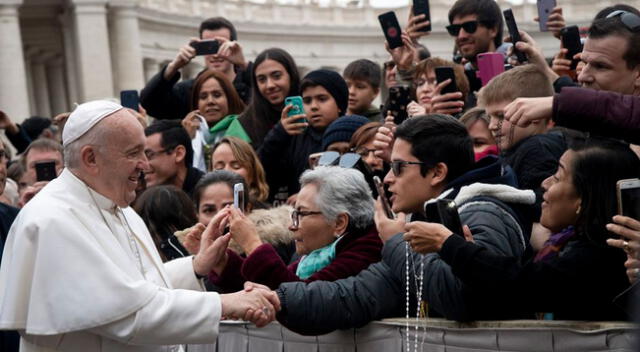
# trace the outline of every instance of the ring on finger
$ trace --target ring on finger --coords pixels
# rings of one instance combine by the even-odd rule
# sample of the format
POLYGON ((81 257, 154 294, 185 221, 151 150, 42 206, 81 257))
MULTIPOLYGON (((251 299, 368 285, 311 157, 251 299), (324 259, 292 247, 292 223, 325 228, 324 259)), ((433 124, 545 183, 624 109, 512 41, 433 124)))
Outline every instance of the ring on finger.
POLYGON ((262 307, 262 311, 265 315, 269 315, 270 313, 270 309, 268 307, 264 306, 262 307))
POLYGON ((623 249, 625 252, 629 254, 631 251, 631 249, 629 245, 629 242, 625 240, 624 242, 623 240, 623 249))

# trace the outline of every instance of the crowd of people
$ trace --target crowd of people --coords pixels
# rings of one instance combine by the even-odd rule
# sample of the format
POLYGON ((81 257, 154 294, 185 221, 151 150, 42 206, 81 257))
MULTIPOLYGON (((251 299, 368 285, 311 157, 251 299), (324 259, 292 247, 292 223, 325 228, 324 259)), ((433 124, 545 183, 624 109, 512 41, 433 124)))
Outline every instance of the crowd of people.
MULTIPOLYGON (((182 345, 215 343, 221 319, 243 319, 262 327, 274 320, 301 334, 322 334, 338 329, 361 327, 374 320, 392 317, 439 317, 460 321, 514 319, 626 321, 638 316, 631 304, 640 273, 640 190, 621 204, 619 181, 640 177, 640 10, 624 4, 602 8, 585 31, 582 52, 569 58, 559 39, 557 55, 548 60, 528 33, 520 32, 521 42, 505 36, 502 10, 494 0, 457 0, 449 11, 447 31, 452 36, 453 58, 432 57, 428 50, 430 22, 411 11, 399 47, 392 48, 380 37, 390 56, 383 66, 366 58, 353 61, 340 73, 322 68, 300 76, 294 57, 281 48, 268 48, 248 62, 234 25, 222 16, 201 22, 198 40, 186 41, 174 58, 141 89, 139 109, 125 108, 113 100, 89 101, 52 118, 30 117, 19 124, 0 110, 0 122, 8 141, 0 149, 0 351, 141 351, 180 350, 182 345), (206 68, 193 79, 181 79, 180 70, 197 56, 194 42, 217 41, 218 51, 204 56, 206 68), (504 66, 489 80, 478 64, 478 56, 496 52, 504 66), (451 77, 439 81, 438 71, 449 70, 451 77), (527 58, 518 62, 516 50, 527 58)), ((565 18, 560 2, 546 18, 546 32, 561 39, 571 18, 565 18)))

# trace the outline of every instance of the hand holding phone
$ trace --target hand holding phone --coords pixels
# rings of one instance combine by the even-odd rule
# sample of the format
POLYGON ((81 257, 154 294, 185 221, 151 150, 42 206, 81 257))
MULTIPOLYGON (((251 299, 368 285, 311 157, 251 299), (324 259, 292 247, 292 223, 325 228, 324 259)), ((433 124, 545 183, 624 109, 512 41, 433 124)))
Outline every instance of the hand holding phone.
POLYGON ((543 32, 549 31, 547 27, 548 18, 553 9, 557 6, 556 0, 537 0, 538 19, 540 31, 543 32))
POLYGON ((640 179, 636 178, 634 179, 627 179, 618 181, 616 185, 618 206, 618 214, 632 218, 640 221, 640 179))
POLYGON ((464 237, 464 234, 456 203, 452 200, 448 199, 432 199, 424 203, 424 210, 428 222, 438 223, 443 225, 455 234, 464 237))
POLYGON ((562 46, 567 50, 567 54, 566 59, 571 60, 571 64, 570 69, 575 70, 579 61, 580 60, 574 59, 575 55, 582 52, 583 48, 583 45, 580 38, 579 29, 576 25, 566 27, 561 30, 561 38, 562 46))
POLYGON ((407 86, 401 85, 389 87, 389 103, 387 107, 388 113, 386 114, 391 114, 394 118, 394 123, 399 126, 402 122, 408 118, 407 106, 411 101, 410 88, 407 86))
POLYGON ((56 164, 55 161, 43 161, 39 162, 36 162, 35 165, 36 177, 36 181, 50 181, 56 178, 57 176, 56 164))
POLYGON ((437 67, 434 69, 435 73, 437 82, 439 84, 447 80, 447 79, 451 79, 451 82, 441 89, 440 95, 441 94, 453 93, 459 91, 458 87, 457 87, 454 69, 451 67, 437 67))
POLYGON ((522 41, 513 13, 511 9, 508 9, 503 11, 505 22, 511 38, 511 42, 513 43, 513 53, 516 55, 518 62, 523 63, 527 61, 526 54, 516 49, 516 44, 518 41, 522 41))
POLYGON ((378 176, 374 176, 373 178, 376 188, 379 197, 382 204, 382 207, 388 219, 395 219, 395 215, 392 210, 391 207, 390 203, 386 195, 386 193, 383 184, 378 176))
MULTIPOLYGON (((413 0, 413 8, 412 6, 414 16, 425 15, 425 17, 420 23, 427 21, 431 22, 430 13, 429 0, 413 0)), ((430 23, 429 25, 422 28, 419 32, 431 32, 432 28, 430 23)))

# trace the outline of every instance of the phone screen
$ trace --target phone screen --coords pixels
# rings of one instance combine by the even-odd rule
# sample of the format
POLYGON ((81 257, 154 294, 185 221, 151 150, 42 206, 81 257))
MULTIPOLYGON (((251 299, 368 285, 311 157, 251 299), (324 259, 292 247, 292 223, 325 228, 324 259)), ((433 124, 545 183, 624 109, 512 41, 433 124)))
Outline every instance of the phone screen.
POLYGON ((630 217, 637 220, 640 220, 640 187, 633 188, 626 188, 620 189, 620 195, 621 207, 622 215, 630 217))
POLYGON ((238 209, 242 212, 244 212, 245 206, 245 204, 244 187, 242 183, 238 183, 234 185, 234 207, 238 209))
POLYGON ((138 91, 136 90, 124 90, 120 92, 120 96, 121 104, 123 107, 132 109, 136 111, 140 110, 139 109, 139 98, 138 91))

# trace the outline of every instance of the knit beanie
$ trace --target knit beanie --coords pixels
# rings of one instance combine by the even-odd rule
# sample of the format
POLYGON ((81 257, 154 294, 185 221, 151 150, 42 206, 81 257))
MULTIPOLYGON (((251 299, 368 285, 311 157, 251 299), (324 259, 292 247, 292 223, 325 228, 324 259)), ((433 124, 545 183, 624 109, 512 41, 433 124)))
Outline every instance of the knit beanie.
POLYGON ((342 114, 346 113, 348 106, 348 87, 344 79, 336 72, 324 69, 311 71, 303 78, 302 82, 303 86, 305 81, 310 81, 317 85, 319 85, 326 89, 332 96, 336 102, 337 105, 342 114))
POLYGON ((368 118, 358 115, 348 115, 339 118, 332 122, 326 130, 322 139, 322 151, 325 151, 327 147, 336 142, 350 142, 352 136, 357 129, 370 122, 368 118))

